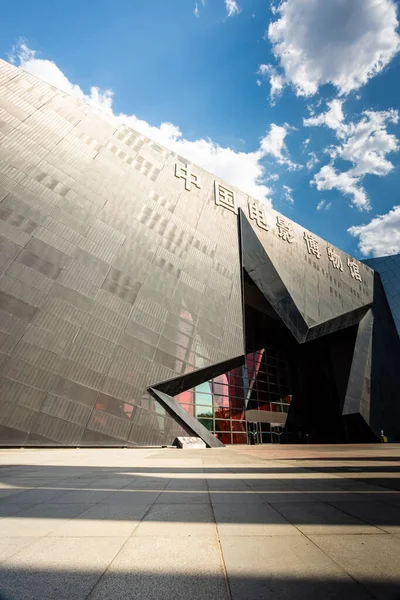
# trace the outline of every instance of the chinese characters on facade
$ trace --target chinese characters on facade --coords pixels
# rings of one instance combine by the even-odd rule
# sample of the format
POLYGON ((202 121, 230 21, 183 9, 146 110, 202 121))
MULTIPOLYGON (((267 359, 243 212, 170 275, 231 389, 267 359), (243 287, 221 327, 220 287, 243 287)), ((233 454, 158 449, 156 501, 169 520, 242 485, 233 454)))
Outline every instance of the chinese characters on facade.
POLYGON ((288 221, 286 221, 282 216, 276 216, 276 223, 278 230, 278 236, 283 240, 291 244, 294 240, 294 234, 292 224, 288 221))
POLYGON ((308 253, 314 255, 318 260, 321 256, 321 254, 319 250, 319 246, 318 241, 312 234, 305 232, 304 233, 304 239, 306 243, 308 253))
POLYGON ((177 178, 181 178, 185 180, 185 188, 187 191, 191 191, 191 186, 193 185, 200 189, 201 189, 200 184, 200 180, 199 176, 193 173, 190 165, 186 164, 185 167, 177 163, 175 165, 175 175, 177 178))
POLYGON ((337 269, 343 272, 343 266, 342 261, 340 256, 336 251, 335 253, 334 249, 328 246, 327 249, 328 258, 332 263, 333 268, 337 269))
MULTIPOLYGON (((214 185, 214 200, 216 205, 224 208, 238 215, 238 207, 235 191, 227 187, 215 180, 214 185)), ((264 206, 255 200, 248 199, 248 213, 250 220, 255 221, 258 227, 268 232, 270 229, 267 219, 267 215, 264 206)), ((200 178, 192 170, 190 165, 183 166, 177 163, 175 165, 175 176, 185 180, 185 190, 191 191, 193 185, 200 190, 200 178)), ((294 240, 295 236, 292 223, 280 215, 276 215, 276 225, 278 232, 278 238, 291 244, 294 240)), ((318 239, 308 232, 304 231, 303 238, 306 245, 307 252, 319 260, 322 257, 318 239)), ((331 263, 333 268, 343 272, 343 265, 341 257, 331 245, 326 247, 328 259, 331 263)), ((357 281, 362 282, 359 265, 355 260, 348 257, 347 262, 351 277, 357 281)))
POLYGON ((248 206, 249 210, 249 216, 251 220, 255 220, 258 226, 266 231, 269 231, 269 227, 267 223, 265 209, 255 201, 249 200, 248 206))
POLYGON ((234 191, 227 188, 218 182, 216 180, 214 186, 215 200, 215 204, 223 207, 237 214, 238 214, 238 208, 236 202, 236 196, 234 191))
POLYGON ((362 279, 359 270, 359 265, 353 260, 348 257, 347 259, 347 263, 350 270, 351 276, 356 280, 362 282, 362 279))

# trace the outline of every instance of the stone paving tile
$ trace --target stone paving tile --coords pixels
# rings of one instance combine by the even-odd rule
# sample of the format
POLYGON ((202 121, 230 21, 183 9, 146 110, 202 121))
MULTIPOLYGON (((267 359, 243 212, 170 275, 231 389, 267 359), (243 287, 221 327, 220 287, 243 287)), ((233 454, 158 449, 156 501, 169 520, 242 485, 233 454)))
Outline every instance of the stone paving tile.
POLYGON ((143 520, 135 530, 132 536, 170 536, 173 540, 173 544, 180 543, 176 540, 183 537, 207 537, 216 538, 216 529, 212 510, 210 504, 182 504, 178 503, 169 505, 163 504, 154 504, 143 520))
POLYGON ((171 490, 180 491, 194 491, 192 492, 208 491, 207 481, 200 479, 174 479, 169 481, 167 486, 164 488, 166 492, 171 490))
POLYGON ((115 598, 126 600, 178 600, 187 598, 191 600, 229 600, 219 549, 216 541, 205 538, 192 539, 187 537, 173 543, 169 537, 134 537, 128 541, 90 595, 88 600, 109 600, 115 598))
POLYGON ((208 479, 208 485, 210 492, 227 491, 250 492, 252 491, 248 485, 239 479, 233 478, 226 479, 222 478, 223 479, 208 479))
POLYGON ((400 596, 400 536, 394 535, 359 535, 331 536, 319 535, 310 537, 317 546, 337 563, 351 576, 365 587, 373 597, 379 600, 398 600, 400 596))
POLYGON ((312 503, 278 503, 274 506, 276 510, 301 531, 306 534, 313 534, 322 533, 334 535, 339 534, 381 533, 376 528, 334 507, 322 502, 312 503))
POLYGON ((399 506, 400 508, 400 494, 398 493, 395 493, 391 494, 385 494, 384 496, 380 497, 379 498, 380 501, 386 502, 395 506, 399 506))
POLYGON ((105 499, 113 493, 113 490, 106 489, 108 490, 87 489, 85 488, 81 490, 80 489, 72 491, 63 492, 55 498, 51 500, 54 503, 66 504, 71 503, 75 504, 80 503, 95 504, 105 499))
POLYGON ((120 491, 109 494, 102 502, 102 504, 129 504, 127 505, 136 504, 153 504, 158 498, 161 492, 157 491, 144 491, 142 492, 138 491, 124 490, 126 489, 120 491))
POLYGON ((227 536, 220 539, 233 600, 262 600, 266 599, 281 600, 295 599, 300 600, 371 600, 371 595, 356 583, 331 559, 304 536, 281 536, 269 537, 263 536, 241 537, 227 536))
POLYGON ((101 490, 109 490, 116 491, 122 489, 136 481, 136 478, 128 476, 126 477, 115 477, 103 478, 90 483, 85 488, 86 490, 90 489, 101 490))
MULTIPOLYGON (((323 502, 332 503, 346 501, 366 502, 370 502, 376 495, 369 492, 355 491, 350 491, 344 489, 334 492, 329 492, 329 491, 313 493, 314 499, 323 502)), ((383 500, 383 495, 380 491, 379 498, 383 500)))
POLYGON ((172 503, 200 503, 202 504, 210 502, 210 498, 207 491, 201 491, 193 493, 188 491, 174 491, 168 490, 161 493, 156 502, 156 504, 163 503, 171 504, 172 503))
POLYGON ((98 504, 81 513, 80 515, 57 528, 52 530, 48 535, 55 537, 127 537, 131 535, 149 509, 151 505, 141 505, 135 504, 131 506, 123 504, 98 504))
POLYGON ((267 478, 263 479, 260 475, 257 479, 244 479, 243 481, 247 486, 253 490, 257 491, 276 492, 284 492, 293 491, 293 488, 287 483, 278 479, 276 479, 274 474, 274 478, 267 478))
POLYGON ((30 536, 37 537, 44 536, 63 525, 66 521, 74 518, 85 510, 86 505, 80 504, 49 504, 38 504, 33 507, 20 512, 11 517, 5 518, 0 521, 1 533, 2 536, 19 536, 23 537, 30 536))
MULTIPOLYGON (((37 504, 35 502, 27 503, 12 503, 8 503, 0 504, 0 518, 9 517, 20 512, 31 508, 37 504)), ((1 531, 1 523, 0 525, 0 533, 1 531)))
POLYGON ((214 507, 214 514, 217 525, 219 536, 251 536, 292 535, 302 535, 299 531, 274 508, 266 504, 252 503, 236 504, 216 504, 214 507))
POLYGON ((61 599, 88 600, 136 598, 140 599, 227 598, 218 543, 219 539, 228 571, 232 600, 321 600, 361 600, 365 598, 400 599, 399 537, 400 494, 393 482, 400 472, 400 450, 364 445, 343 447, 277 448, 234 448, 213 451, 143 450, 53 450, 0 452, 0 491, 14 488, 12 494, 0 499, 0 530, 4 537, 0 550, 0 592, 9 600, 61 599), (112 545, 105 561, 97 549, 108 548, 112 545), (99 579, 113 558, 113 563, 103 578, 99 579))
POLYGON ((216 492, 210 491, 210 498, 213 505, 220 503, 263 503, 263 499, 261 495, 257 493, 249 490, 242 492, 229 491, 223 492, 216 492))
MULTIPOLYGON (((0 541, 0 563, 18 553, 25 548, 37 542, 41 538, 37 537, 6 537, 2 534, 0 541)), ((2 598, 1 595, 1 588, 0 591, 0 598, 2 598)))
POLYGON ((269 492, 261 491, 257 492, 262 501, 266 503, 291 502, 299 502, 306 503, 315 502, 319 499, 315 495, 309 492, 301 492, 289 490, 286 492, 269 492))
POLYGON ((125 485, 124 490, 141 491, 161 491, 165 489, 170 481, 170 478, 152 477, 147 476, 145 477, 137 477, 126 486, 125 485))
POLYGON ((335 502, 334 506, 350 515, 363 520, 389 533, 396 534, 400 534, 400 510, 398 507, 379 502, 335 502))
POLYGON ((53 489, 30 489, 32 490, 23 491, 12 496, 7 497, 8 501, 19 503, 38 503, 50 501, 64 493, 61 490, 53 489))
POLYGON ((15 497, 16 494, 24 492, 29 490, 29 488, 22 488, 24 489, 18 488, 8 488, 10 487, 6 488, 0 489, 0 500, 1 500, 8 497, 12 495, 15 497))
MULTIPOLYGON (((8 600, 84 600, 105 570, 124 544, 126 538, 43 538, 33 545, 26 548, 2 563, 0 571, 0 589, 3 596, 8 600)), ((117 598, 117 594, 111 597, 117 598)))

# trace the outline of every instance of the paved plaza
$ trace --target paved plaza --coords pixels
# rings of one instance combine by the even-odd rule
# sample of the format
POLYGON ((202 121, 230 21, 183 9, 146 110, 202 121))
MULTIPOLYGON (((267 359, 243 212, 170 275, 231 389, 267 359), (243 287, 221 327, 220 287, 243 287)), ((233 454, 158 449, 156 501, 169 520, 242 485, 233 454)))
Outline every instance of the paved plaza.
POLYGON ((246 446, 213 450, 139 449, 0 450, 0 599, 5 600, 104 600, 115 599, 166 600, 209 600, 318 599, 359 600, 375 598, 390 600, 400 597, 400 445, 385 444, 373 446, 246 446))

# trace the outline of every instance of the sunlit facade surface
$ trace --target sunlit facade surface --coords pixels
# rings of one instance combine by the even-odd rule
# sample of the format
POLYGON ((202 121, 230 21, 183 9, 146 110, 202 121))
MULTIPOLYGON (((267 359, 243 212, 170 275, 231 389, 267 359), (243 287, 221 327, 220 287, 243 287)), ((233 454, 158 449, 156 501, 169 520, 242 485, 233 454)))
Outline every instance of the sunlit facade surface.
POLYGON ((383 428, 393 440, 400 436, 400 343, 381 283, 372 269, 280 213, 112 117, 102 113, 0 59, 0 446, 170 446, 178 436, 199 436, 209 447, 243 443, 265 443, 273 440, 322 442, 375 441, 383 428))

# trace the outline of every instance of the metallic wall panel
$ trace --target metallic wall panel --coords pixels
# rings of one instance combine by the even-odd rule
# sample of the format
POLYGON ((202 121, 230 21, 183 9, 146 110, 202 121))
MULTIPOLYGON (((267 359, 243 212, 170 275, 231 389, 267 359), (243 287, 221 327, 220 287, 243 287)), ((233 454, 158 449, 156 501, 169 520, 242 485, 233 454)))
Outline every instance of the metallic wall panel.
POLYGON ((358 311, 372 303, 372 270, 335 249, 335 264, 329 256, 326 243, 315 236, 310 250, 308 232, 290 221, 291 241, 285 241, 277 224, 281 216, 123 124, 0 60, 0 106, 6 126, 2 129, 0 172, 0 333, 0 382, 8 392, 0 422, 6 443, 35 443, 125 445, 170 443, 183 429, 146 391, 160 382, 188 377, 202 369, 214 368, 244 355, 240 241, 237 212, 242 209, 258 244, 266 254, 296 309, 297 320, 308 332, 320 325, 319 335, 350 323, 348 314, 362 316, 358 311), (355 268, 359 281, 350 275, 355 268))
MULTIPOLYGON (((363 265, 363 274, 358 276, 364 281, 358 283, 364 294, 356 291, 350 274, 330 266, 330 259, 323 254, 323 248, 334 250, 321 239, 311 236, 317 245, 315 250, 319 257, 312 260, 305 254, 305 266, 298 255, 293 254, 295 241, 300 237, 294 233, 300 228, 295 224, 291 225, 293 234, 290 243, 278 237, 279 252, 277 256, 273 236, 269 235, 272 231, 256 230, 241 210, 240 215, 241 237, 243 250, 243 266, 251 278, 270 303, 291 332, 299 342, 304 342, 359 322, 373 301, 373 272, 363 265), (351 297, 343 297, 329 284, 333 281, 339 285, 341 290, 351 290, 351 297), (335 270, 343 277, 343 281, 337 281, 338 274, 332 276, 335 270), (310 263, 316 267, 315 272, 309 273, 310 263), (283 258, 282 253, 286 247, 287 256, 283 258), (320 260, 321 266, 314 261, 320 260), (350 278, 350 284, 345 282, 350 278)), ((344 268, 345 261, 340 259, 340 265, 344 268)))
POLYGON ((0 61, 0 95, 5 120, 10 126, 3 130, 0 181, 0 316, 1 385, 11 397, 9 423, 1 423, 10 441, 28 437, 27 443, 100 443, 137 444, 167 443, 182 430, 145 391, 151 385, 243 354, 241 293, 233 288, 241 280, 236 215, 215 206, 212 195, 213 177, 204 171, 201 186, 188 190, 183 180, 175 176, 175 163, 186 164, 178 157, 138 133, 10 65, 0 61), (134 411, 146 403, 146 417, 139 434, 134 411), (18 434, 9 434, 11 420, 18 434))
POLYGON ((364 260, 363 262, 380 274, 381 279, 397 329, 400 336, 400 253, 392 256, 386 256, 364 260))

